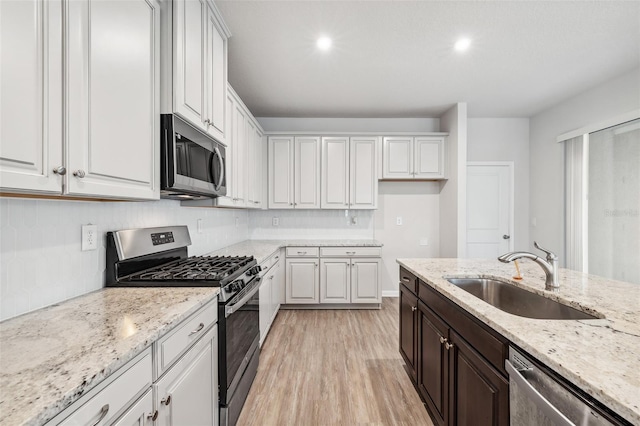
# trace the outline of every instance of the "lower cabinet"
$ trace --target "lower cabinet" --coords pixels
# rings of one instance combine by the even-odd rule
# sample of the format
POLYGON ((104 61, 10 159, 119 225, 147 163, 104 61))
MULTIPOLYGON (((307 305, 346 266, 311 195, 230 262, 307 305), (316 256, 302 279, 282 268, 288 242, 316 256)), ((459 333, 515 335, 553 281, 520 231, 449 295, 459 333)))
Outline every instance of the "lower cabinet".
POLYGON ((407 372, 413 381, 436 425, 509 426, 509 383, 506 373, 501 368, 507 353, 507 340, 483 326, 462 309, 419 280, 416 288, 411 285, 412 275, 401 268, 400 277, 403 282, 400 286, 400 351, 405 361, 407 372), (419 289, 417 296, 408 287, 419 289))
POLYGON ((287 251, 286 270, 286 303, 291 304, 381 304, 381 297, 380 279, 381 251, 380 247, 288 247, 287 251))
POLYGON ((284 294, 284 278, 282 262, 280 260, 280 251, 279 251, 261 264, 263 272, 262 282, 259 291, 260 304, 259 309, 260 335, 260 345, 262 345, 280 308, 284 294))
POLYGON ((113 426, 144 426, 153 424, 153 417, 155 416, 153 408, 153 396, 152 391, 150 388, 142 397, 113 424, 113 426))
POLYGON ((218 425, 218 419, 217 340, 217 324, 203 336, 195 345, 154 384, 155 396, 155 404, 158 414, 156 425, 218 425))

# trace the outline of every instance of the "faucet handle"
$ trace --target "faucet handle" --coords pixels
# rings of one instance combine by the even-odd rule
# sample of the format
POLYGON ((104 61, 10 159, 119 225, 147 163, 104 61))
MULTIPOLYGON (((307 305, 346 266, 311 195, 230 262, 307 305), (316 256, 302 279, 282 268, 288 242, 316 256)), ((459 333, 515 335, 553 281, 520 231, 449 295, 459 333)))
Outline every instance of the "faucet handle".
POLYGON ((534 242, 534 247, 544 252, 547 256, 547 260, 554 260, 558 259, 557 255, 549 250, 546 249, 542 247, 535 241, 534 242))

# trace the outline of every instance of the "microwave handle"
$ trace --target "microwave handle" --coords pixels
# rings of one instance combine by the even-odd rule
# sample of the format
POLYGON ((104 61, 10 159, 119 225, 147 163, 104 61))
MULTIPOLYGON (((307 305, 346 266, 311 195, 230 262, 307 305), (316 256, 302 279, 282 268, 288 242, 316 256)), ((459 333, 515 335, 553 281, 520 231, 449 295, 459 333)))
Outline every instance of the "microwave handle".
POLYGON ((225 171, 224 168, 224 163, 219 149, 216 145, 214 148, 214 155, 212 156, 218 158, 220 169, 220 171, 217 184, 214 182, 216 192, 217 191, 219 191, 222 185, 225 171))

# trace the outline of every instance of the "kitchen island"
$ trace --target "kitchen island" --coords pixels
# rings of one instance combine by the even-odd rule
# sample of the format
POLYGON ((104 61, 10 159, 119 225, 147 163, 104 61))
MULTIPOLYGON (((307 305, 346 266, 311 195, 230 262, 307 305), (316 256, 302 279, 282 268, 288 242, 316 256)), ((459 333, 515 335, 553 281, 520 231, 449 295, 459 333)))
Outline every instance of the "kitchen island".
POLYGON ((523 279, 519 281, 511 279, 515 272, 513 265, 501 263, 495 260, 448 259, 399 259, 398 263, 431 288, 460 307, 508 340, 521 348, 603 404, 633 424, 640 424, 640 327, 637 320, 640 309, 640 286, 564 269, 559 270, 560 288, 553 292, 544 290, 545 274, 539 266, 529 261, 522 261, 521 266, 523 279), (514 285, 599 317, 592 320, 546 320, 526 318, 506 313, 483 301, 447 281, 449 277, 499 278, 508 280, 514 285))

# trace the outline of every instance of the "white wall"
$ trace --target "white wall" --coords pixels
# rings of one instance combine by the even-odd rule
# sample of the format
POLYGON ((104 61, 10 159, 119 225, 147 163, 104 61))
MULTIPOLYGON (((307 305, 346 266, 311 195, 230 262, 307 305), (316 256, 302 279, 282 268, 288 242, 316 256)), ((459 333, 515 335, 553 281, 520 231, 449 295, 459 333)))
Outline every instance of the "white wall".
POLYGON ((347 217, 344 210, 319 210, 278 210, 252 211, 249 217, 250 239, 370 239, 374 238, 374 212, 370 210, 349 210, 347 217), (273 226, 273 217, 278 217, 279 225, 273 226), (353 224, 352 218, 356 218, 356 224, 353 224))
POLYGON ((440 257, 465 257, 466 247, 466 178, 467 148, 467 103, 458 103, 440 117, 441 130, 449 133, 448 139, 447 180, 440 183, 440 257))
POLYGON ((514 241, 514 249, 519 250, 529 249, 529 118, 468 118, 468 127, 467 161, 512 161, 514 165, 514 219, 515 223, 511 234, 514 241))
POLYGON ((530 230, 530 241, 535 241, 559 254, 561 265, 564 265, 565 254, 564 236, 565 232, 564 219, 564 158, 563 145, 556 142, 556 137, 564 133, 623 114, 640 107, 640 67, 633 70, 567 100, 532 117, 530 121, 530 215, 532 223, 530 230))
POLYGON ((257 117, 258 121, 265 131, 312 132, 316 131, 321 132, 327 131, 332 132, 423 132, 439 132, 439 118, 291 118, 269 117, 257 117))
POLYGON ((106 259, 104 238, 98 250, 84 252, 80 250, 80 239, 81 225, 90 223, 98 225, 98 234, 104 236, 107 231, 132 228, 175 225, 188 225, 193 244, 189 248, 189 255, 200 255, 248 238, 248 213, 244 210, 193 208, 181 207, 178 201, 163 200, 154 202, 93 202, 0 198, 0 320, 8 318, 102 288, 104 284, 104 272, 106 259), (203 233, 197 234, 197 219, 202 219, 203 233))
POLYGON ((398 285, 399 267, 396 262, 396 258, 439 257, 439 221, 439 197, 440 186, 438 182, 391 182, 381 181, 379 187, 378 208, 375 212, 375 238, 383 242, 382 258, 383 264, 381 275, 383 292, 398 292, 398 285), (397 225, 396 218, 402 216, 402 225, 397 225), (426 240, 428 246, 420 245, 421 240, 426 240))

